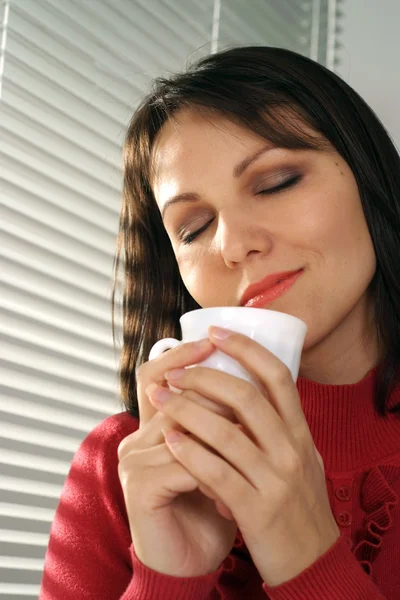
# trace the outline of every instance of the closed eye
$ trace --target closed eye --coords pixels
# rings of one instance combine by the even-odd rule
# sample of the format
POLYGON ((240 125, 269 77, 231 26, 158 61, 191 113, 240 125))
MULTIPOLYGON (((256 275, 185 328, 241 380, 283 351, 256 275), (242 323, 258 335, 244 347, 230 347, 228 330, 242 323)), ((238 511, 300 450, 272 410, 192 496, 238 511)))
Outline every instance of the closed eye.
POLYGON ((214 219, 211 219, 210 221, 206 223, 206 224, 196 231, 193 232, 182 238, 182 243, 186 245, 190 245, 202 232, 206 230, 209 225, 214 219))
MULTIPOLYGON (((278 193, 283 190, 291 187, 295 185, 302 179, 302 175, 297 175, 290 178, 277 186, 263 190, 259 191, 254 195, 272 195, 278 193)), ((181 240, 184 245, 189 245, 194 242, 197 237, 203 232, 207 229, 214 219, 212 219, 203 226, 197 230, 183 237, 181 240)))
POLYGON ((263 190, 260 191, 255 194, 257 195, 265 195, 274 194, 293 186, 299 182, 302 178, 302 175, 297 175, 295 176, 290 178, 285 181, 277 186, 263 190))

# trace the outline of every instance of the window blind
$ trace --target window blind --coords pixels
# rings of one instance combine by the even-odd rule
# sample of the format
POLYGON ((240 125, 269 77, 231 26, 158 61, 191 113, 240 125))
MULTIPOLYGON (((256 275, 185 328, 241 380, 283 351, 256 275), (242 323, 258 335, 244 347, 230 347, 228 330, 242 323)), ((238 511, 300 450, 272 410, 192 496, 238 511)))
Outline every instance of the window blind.
POLYGON ((0 405, 0 599, 32 599, 38 595, 50 527, 72 456, 87 433, 106 417, 122 410, 118 392, 117 369, 119 358, 112 345, 110 300, 112 269, 120 207, 121 171, 121 146, 128 120, 152 77, 182 69, 189 61, 231 44, 265 44, 289 47, 326 63, 329 33, 329 15, 336 14, 336 6, 325 0, 305 2, 291 1, 189 0, 2 0, 0 4, 1 34, 1 252, 0 337, 1 390, 0 405))

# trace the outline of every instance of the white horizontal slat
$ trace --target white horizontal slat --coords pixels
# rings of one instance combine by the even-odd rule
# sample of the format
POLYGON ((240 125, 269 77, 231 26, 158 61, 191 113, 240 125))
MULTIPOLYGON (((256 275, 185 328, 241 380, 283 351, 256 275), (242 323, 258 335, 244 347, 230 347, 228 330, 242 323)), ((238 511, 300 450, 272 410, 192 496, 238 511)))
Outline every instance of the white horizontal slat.
POLYGON ((2 529, 0 529, 0 542, 5 542, 19 544, 38 546, 46 547, 48 542, 48 536, 44 534, 34 533, 22 531, 17 531, 2 529))
POLYGON ((43 567, 44 561, 43 559, 38 559, 22 557, 18 557, 0 556, 0 568, 14 569, 18 570, 27 571, 42 571, 43 567))
MULTIPOLYGON (((148 71, 157 76, 160 72, 178 69, 182 59, 186 53, 186 46, 188 46, 188 53, 195 47, 202 46, 210 40, 213 0, 202 0, 202 2, 180 2, 176 8, 177 1, 170 7, 161 2, 135 2, 134 10, 128 0, 125 4, 125 10, 123 10, 123 2, 114 3, 110 0, 101 0, 99 14, 108 16, 112 21, 118 33, 121 29, 126 32, 126 38, 132 37, 130 32, 135 28, 135 46, 140 48, 139 53, 145 52, 149 59, 146 63, 148 71), (110 12, 106 12, 106 7, 112 8, 113 15, 118 14, 124 23, 124 28, 121 27, 121 20, 114 23, 114 18, 110 12), (187 12, 193 17, 189 22, 184 18, 187 12), (152 27, 148 27, 149 18, 151 19, 152 27), (151 15, 145 11, 147 7, 151 15), (139 6, 144 3, 148 6, 139 6)), ((86 3, 82 0, 73 0, 80 7, 83 3, 92 11, 96 10, 94 5, 86 3)))
MULTIPOLYGON (((66 39, 60 37, 50 30, 45 28, 37 21, 27 18, 26 13, 21 13, 16 5, 16 0, 13 0, 13 6, 12 21, 9 27, 9 35, 11 40, 15 40, 26 48, 30 48, 35 56, 39 54, 44 57, 50 57, 50 70, 53 63, 51 59, 60 65, 60 71, 75 74, 77 78, 70 87, 79 94, 82 84, 86 89, 92 85, 103 98, 112 97, 117 97, 117 106, 121 103, 129 106, 132 99, 132 91, 137 89, 135 79, 128 81, 122 78, 117 71, 105 70, 97 60, 84 52, 78 47, 73 45, 66 39)), ((36 66, 40 71, 41 60, 39 59, 36 66)), ((111 103, 111 110, 113 110, 113 103, 111 103)), ((24 61, 23 54, 20 58, 24 61)), ((17 50, 15 56, 19 55, 17 50)))
POLYGON ((109 415, 120 411, 120 400, 116 397, 117 377, 114 382, 115 388, 113 395, 109 389, 105 391, 98 386, 93 388, 78 383, 69 379, 57 378, 39 370, 33 370, 26 367, 21 369, 17 365, 4 361, 2 368, 1 384, 6 388, 13 389, 18 395, 31 394, 59 402, 62 407, 69 405, 72 411, 74 406, 94 411, 95 414, 102 413, 109 415))
POLYGON ((198 10, 197 3, 191 3, 190 6, 186 3, 182 2, 182 0, 162 0, 162 3, 167 6, 171 14, 175 14, 175 18, 183 21, 183 27, 187 26, 191 31, 195 32, 200 36, 206 36, 208 42, 210 33, 210 19, 212 7, 210 0, 207 0, 209 10, 208 15, 198 10))
MULTIPOLYGON (((22 322, 34 322, 40 327, 56 329, 59 335, 65 334, 71 338, 76 339, 82 344, 94 342, 99 351, 99 345, 110 347, 111 324, 107 321, 102 322, 91 319, 84 315, 70 310, 68 306, 57 305, 37 296, 30 297, 29 294, 24 294, 19 290, 3 285, 0 297, 0 314, 5 318, 17 318, 22 322)), ((121 326, 116 326, 116 350, 112 350, 114 358, 120 352, 121 326)))
MULTIPOLYGON (((179 49, 170 28, 163 23, 153 20, 151 30, 148 26, 148 17, 142 11, 137 1, 133 6, 132 2, 125 11, 122 2, 110 2, 100 1, 97 5, 80 0, 71 0, 69 6, 64 8, 71 9, 74 3, 75 18, 80 19, 81 12, 86 10, 91 22, 95 16, 97 22, 101 23, 102 28, 107 30, 107 38, 110 31, 116 36, 123 41, 125 52, 141 57, 140 64, 147 73, 158 66, 158 72, 171 69, 171 65, 176 65, 179 58, 179 49)), ((51 0, 54 6, 56 0, 51 0)))
POLYGON ((54 340, 50 336, 46 339, 40 334, 33 335, 29 332, 25 331, 19 331, 18 327, 11 327, 6 323, 0 326, 0 338, 5 348, 5 353, 0 355, 5 357, 9 362, 13 362, 13 357, 20 353, 22 356, 21 360, 25 360, 28 364, 36 352, 40 356, 42 353, 44 361, 54 362, 53 355, 59 357, 60 361, 81 363, 83 372, 93 369, 94 376, 97 377, 95 369, 99 369, 107 379, 114 376, 115 370, 117 365, 112 356, 111 348, 108 357, 104 351, 102 356, 100 348, 98 353, 79 348, 78 343, 73 346, 67 343, 63 343, 61 335, 54 340), (6 354, 7 349, 11 354, 6 354))
POLYGON ((55 509, 51 509, 40 507, 0 502, 0 516, 4 516, 12 518, 19 518, 27 520, 31 519, 36 521, 40 521, 48 523, 52 522, 54 517, 55 509))
POLYGON ((49 377, 69 381, 72 385, 77 384, 82 386, 86 386, 110 395, 110 400, 116 393, 116 387, 114 382, 115 376, 114 369, 90 365, 83 361, 75 361, 65 354, 48 351, 43 348, 29 346, 25 344, 18 344, 17 340, 11 341, 2 335, 0 354, 0 360, 2 360, 4 365, 8 365, 19 371, 35 371, 40 372, 42 377, 49 377))
MULTIPOLYGON (((158 39, 162 39, 164 44, 171 48, 175 51, 180 66, 182 66, 186 58, 192 51, 204 45, 203 52, 205 55, 210 51, 210 47, 206 43, 210 41, 211 33, 212 11, 210 7, 209 20, 208 24, 206 18, 199 23, 194 24, 190 20, 190 13, 195 2, 191 1, 187 3, 184 11, 175 11, 173 3, 168 3, 161 0, 150 2, 146 0, 137 0, 137 6, 134 14, 136 18, 136 22, 139 22, 142 30, 146 31, 146 24, 151 18, 151 23, 154 28, 151 40, 154 44, 158 39)), ((130 0, 122 0, 117 4, 125 6, 125 12, 133 12, 129 10, 130 4, 130 0)), ((169 70, 175 70, 176 67, 172 62, 169 70)), ((203 3, 209 3, 211 0, 203 0, 203 3)), ((111 0, 107 0, 107 4, 111 5, 111 0)))
POLYGON ((79 240, 81 244, 86 244, 101 252, 108 252, 114 254, 117 225, 117 219, 102 206, 89 201, 89 199, 67 190, 51 180, 41 177, 27 169, 22 171, 20 164, 18 170, 12 171, 12 168, 16 166, 12 161, 3 159, 3 167, 7 162, 8 169, 3 178, 1 203, 11 211, 19 213, 33 220, 38 220, 49 227, 63 234, 79 240), (92 224, 89 220, 91 213, 93 215, 92 224))
MULTIPOLYGON (((117 397, 117 377, 113 383, 111 378, 108 386, 91 385, 86 385, 70 378, 57 377, 47 371, 17 365, 5 360, 1 370, 2 371, 1 382, 3 386, 13 390, 20 395, 32 393, 40 398, 41 396, 54 400, 62 405, 69 404, 72 410, 74 406, 94 411, 95 414, 102 413, 106 416, 118 411, 120 401, 117 397), (112 384, 114 383, 114 390, 112 384)), ((96 379, 93 375, 92 381, 96 379)))
POLYGON ((3 210, 3 219, 0 223, 0 228, 3 246, 15 253, 21 252, 34 256, 36 260, 44 262, 54 261, 62 273, 69 266, 77 269, 78 273, 83 272, 87 275, 97 278, 99 288, 103 294, 110 284, 111 276, 111 264, 113 257, 110 252, 105 262, 106 253, 91 249, 86 245, 78 244, 65 235, 61 235, 37 221, 17 215, 11 210, 7 210, 7 216, 3 210))
MULTIPOLYGON (((39 47, 11 29, 7 49, 7 68, 5 75, 9 85, 13 87, 15 92, 19 87, 23 96, 31 94, 35 103, 42 102, 48 107, 54 106, 52 112, 57 111, 70 121, 74 121, 86 127, 95 131, 96 119, 99 123, 104 122, 104 127, 101 131, 101 135, 111 135, 113 140, 119 127, 123 127, 132 111, 132 101, 135 97, 131 90, 129 105, 122 102, 107 91, 100 89, 93 83, 86 81, 73 71, 74 65, 69 66, 55 60, 53 56, 49 56, 39 47), (91 111, 92 117, 86 123, 85 118, 91 111), (38 79, 38 86, 34 87, 34 79, 38 79), (73 80, 76 76, 78 80, 73 86, 73 80)), ((36 40, 36 36, 28 39, 36 40)), ((140 94, 139 89, 136 96, 140 94)))
POLYGON ((70 114, 66 113, 49 103, 46 98, 39 98, 33 93, 29 93, 20 85, 7 80, 7 84, 4 89, 2 104, 2 127, 17 134, 22 139, 39 139, 44 146, 50 153, 62 144, 65 148, 66 156, 73 157, 76 153, 80 158, 94 156, 109 164, 120 166, 121 160, 121 146, 118 140, 111 137, 106 137, 99 123, 99 127, 94 131, 77 121, 74 113, 70 114))
MULTIPOLYGON (((110 308, 105 296, 103 299, 97 296, 75 286, 71 288, 67 284, 55 277, 51 277, 43 273, 43 267, 32 260, 30 266, 35 266, 35 270, 31 270, 16 260, 9 260, 4 256, 0 258, 0 269, 3 274, 3 282, 9 286, 22 290, 35 296, 39 292, 44 298, 51 301, 82 313, 93 319, 97 319, 108 323, 110 315, 110 308)), ((4 251, 4 254, 10 255, 10 251, 4 251)))
MULTIPOLYGON (((42 297, 36 293, 36 290, 21 290, 18 286, 18 280, 15 280, 15 286, 2 283, 2 294, 0 294, 0 305, 3 309, 16 315, 26 316, 43 323, 51 326, 58 327, 59 322, 62 330, 75 336, 83 336, 87 337, 89 341, 93 341, 105 345, 110 345, 111 325, 110 321, 106 314, 102 319, 95 319, 88 309, 81 311, 76 307, 71 307, 67 302, 59 303, 47 297, 42 297)), ((117 329, 119 337, 121 331, 117 329)))
POLYGON ((74 407, 84 410, 85 417, 78 412, 76 418, 81 420, 81 427, 76 428, 83 431, 89 429, 95 419, 99 420, 122 410, 122 403, 118 396, 118 389, 119 385, 116 378, 111 377, 104 383, 98 384, 95 371, 84 380, 94 382, 91 386, 82 382, 80 377, 58 377, 54 374, 56 370, 52 360, 49 368, 41 370, 42 360, 36 360, 39 366, 35 368, 27 364, 3 358, 1 385, 5 395, 9 395, 29 399, 35 398, 37 406, 43 399, 43 404, 47 406, 51 403, 63 410, 67 407, 73 411, 74 407))
MULTIPOLYGON (((51 174, 51 178, 63 185, 79 192, 98 201, 99 195, 104 206, 110 206, 110 197, 120 196, 120 191, 122 179, 122 174, 118 173, 119 178, 118 185, 116 180, 117 170, 114 165, 108 165, 105 161, 90 155, 86 152, 79 152, 79 148, 75 147, 69 154, 67 148, 59 143, 44 149, 43 135, 39 136, 36 132, 28 137, 26 127, 22 127, 19 133, 20 125, 18 121, 13 125, 10 118, 3 125, 1 132, 2 138, 2 152, 12 158, 18 163, 22 163, 30 169, 47 177, 51 174), (7 125, 11 131, 7 130, 7 125)), ((114 207, 117 213, 117 206, 114 207)))
POLYGON ((38 598, 40 590, 40 586, 36 585, 16 583, 0 583, 0 597, 3 595, 5 600, 11 599, 14 596, 18 596, 22 595, 28 597, 38 598))
MULTIPOLYGON (((101 64, 102 69, 118 75, 118 78, 125 79, 128 83, 132 78, 142 87, 148 81, 139 68, 133 61, 119 53, 118 49, 114 49, 104 41, 96 37, 95 28, 88 30, 71 20, 58 9, 66 4, 59 2, 57 10, 44 0, 14 0, 13 17, 18 16, 22 19, 18 27, 24 31, 26 21, 37 26, 41 33, 53 36, 73 51, 78 51, 80 55, 96 64, 101 64)), ((36 37, 36 43, 40 46, 40 38, 36 37)), ((10 18, 10 29, 14 26, 10 18)))
POLYGON ((0 397, 0 410, 4 413, 39 422, 39 428, 40 422, 44 422, 55 425, 59 427, 66 427, 86 434, 88 430, 92 430, 98 423, 98 418, 85 417, 84 422, 71 411, 68 411, 57 408, 56 405, 51 407, 39 404, 37 400, 35 402, 24 399, 20 397, 16 398, 3 393, 0 397))
MULTIPOLYGON (((39 198, 26 193, 10 184, 2 186, 7 189, 0 201, 2 219, 0 223, 0 229, 4 230, 4 235, 8 234, 7 241, 9 247, 14 247, 11 237, 21 237, 35 245, 45 249, 49 248, 53 254, 62 256, 108 278, 112 272, 112 265, 116 248, 116 240, 113 236, 99 228, 93 230, 97 232, 97 242, 95 247, 91 246, 88 239, 77 237, 74 230, 62 230, 60 223, 55 220, 57 216, 66 218, 64 211, 59 211, 56 206, 52 211, 47 224, 40 220, 42 214, 35 214, 34 210, 29 210, 27 215, 19 211, 25 210, 24 201, 28 203, 33 201, 44 211, 48 204, 39 198)), ((73 223, 79 221, 76 217, 67 214, 73 223)))
MULTIPOLYGON (((48 483, 46 482, 41 482, 39 486, 37 481, 31 481, 27 479, 23 479, 12 477, 2 476, 0 479, 0 490, 5 490, 15 492, 17 492, 50 498, 58 499, 61 492, 62 486, 48 483)), ((0 541, 7 541, 5 540, 0 537, 0 541)))
MULTIPOLYGON (((164 54, 156 54, 158 44, 151 40, 152 31, 147 33, 147 38, 141 33, 137 22, 134 35, 132 35, 132 28, 128 26, 125 20, 103 3, 99 5, 83 1, 71 0, 67 3, 61 3, 56 0, 45 0, 44 4, 52 8, 55 14, 60 13, 63 20, 71 21, 74 27, 77 25, 84 30, 86 34, 95 37, 96 43, 100 44, 118 55, 119 60, 136 71, 147 72, 157 64, 161 70, 170 68, 169 44, 164 45, 164 54)), ((130 13, 135 16, 136 10, 136 3, 131 5, 130 13)))
MULTIPOLYGON (((11 55, 8 59, 4 77, 4 86, 9 81, 23 88, 27 94, 31 94, 34 100, 56 107, 57 111, 63 114, 69 123, 75 121, 82 126, 95 132, 101 127, 102 134, 115 142, 121 141, 125 123, 118 120, 111 114, 107 114, 102 112, 94 106, 72 94, 69 90, 62 88, 53 81, 23 63, 11 55)), ((3 99, 7 100, 6 93, 3 99)))
MULTIPOLYGON (((12 423, 0 423, 0 437, 9 440, 14 440, 18 442, 23 442, 46 448, 57 448, 66 452, 76 452, 83 436, 75 438, 57 433, 52 433, 43 430, 33 429, 12 423)), ((1 476, 0 481, 0 488, 5 489, 11 489, 15 491, 23 491, 21 487, 17 487, 19 479, 5 479, 1 476), (12 488, 8 488, 7 485, 12 485, 12 488)), ((54 493, 58 491, 58 487, 54 486, 54 493)), ((86 420, 81 417, 82 424, 86 420)), ((33 489, 28 493, 35 493, 33 489)))
MULTIPOLYGON (((115 119, 119 119, 118 115, 124 114, 131 109, 131 103, 135 86, 133 81, 128 87, 127 82, 110 75, 106 77, 97 67, 93 68, 93 60, 89 65, 75 49, 65 47, 60 41, 58 37, 48 35, 41 29, 28 20, 22 18, 15 14, 8 33, 7 46, 7 53, 21 64, 28 68, 32 68, 53 81, 67 91, 73 90, 74 95, 90 105, 94 106, 102 113, 107 115, 110 111, 115 119)), ((136 93, 141 91, 136 87, 136 93)))
POLYGON ((55 459, 41 456, 32 457, 30 454, 4 449, 3 448, 0 461, 2 464, 31 469, 31 470, 49 473, 53 473, 65 476, 69 473, 70 463, 55 459))
POLYGON ((96 367, 107 369, 115 370, 116 366, 115 360, 116 356, 111 344, 104 345, 88 340, 81 335, 71 335, 71 333, 60 330, 54 327, 50 327, 43 323, 28 318, 24 315, 2 311, 0 307, 0 315, 4 315, 4 319, 0 321, 0 331, 1 335, 10 339, 15 339, 18 344, 25 344, 28 346, 36 346, 44 351, 53 350, 61 355, 64 354, 76 360, 81 360, 96 367))
MULTIPOLYGON (((60 289, 69 285, 71 286, 71 293, 76 297, 80 295, 94 307, 97 302, 100 306, 109 301, 108 293, 110 288, 111 281, 96 274, 88 270, 86 274, 86 279, 80 280, 74 277, 74 265, 69 262, 60 260, 50 261, 51 255, 47 258, 47 262, 41 261, 39 252, 36 252, 32 255, 24 255, 19 251, 8 247, 3 249, 2 264, 4 271, 5 282, 15 280, 16 273, 23 274, 28 271, 37 276, 37 280, 43 278, 47 279, 48 284, 56 286, 59 281, 60 289), (11 271, 8 279, 8 269, 11 271), (61 269, 56 268, 60 265, 61 269), (76 284, 79 280, 79 286, 76 284)), ((79 267, 75 270, 78 277, 83 269, 79 267)), ((41 293, 46 296, 46 287, 43 287, 41 293)))
MULTIPOLYGON (((78 231, 74 231, 76 238, 86 232, 90 242, 95 248, 98 244, 92 242, 91 233, 95 241, 95 236, 103 233, 110 237, 115 236, 118 221, 116 212, 80 192, 76 191, 45 175, 38 173, 9 156, 3 154, 1 159, 3 168, 3 192, 2 203, 14 210, 30 216, 34 219, 40 215, 45 223, 57 229, 62 229, 63 223, 58 220, 62 217, 70 221, 71 225, 80 226, 78 231), (30 199, 29 203, 18 200, 18 192, 21 197, 30 199), (92 214, 92 222, 89 220, 92 214)), ((109 197, 109 206, 114 207, 120 203, 119 196, 116 192, 109 197)), ((69 232, 64 223, 65 230, 69 232)))

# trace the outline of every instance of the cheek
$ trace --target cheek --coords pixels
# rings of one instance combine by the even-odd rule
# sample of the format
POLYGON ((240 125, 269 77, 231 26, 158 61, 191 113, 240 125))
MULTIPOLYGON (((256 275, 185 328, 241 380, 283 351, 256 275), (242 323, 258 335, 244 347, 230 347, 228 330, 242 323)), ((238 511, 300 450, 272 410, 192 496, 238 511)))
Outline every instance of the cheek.
POLYGON ((195 301, 202 306, 204 306, 204 299, 205 291, 211 287, 206 285, 206 280, 210 281, 207 267, 206 269, 204 263, 206 259, 204 256, 198 256, 198 253, 190 250, 187 257, 178 257, 178 266, 182 280, 186 288, 195 301))
POLYGON ((344 259, 347 263, 357 261, 365 253, 369 254, 373 248, 358 192, 357 186, 352 176, 341 175, 335 178, 331 177, 332 183, 330 188, 321 185, 320 190, 311 189, 302 204, 297 225, 298 236, 302 237, 305 245, 328 261, 333 261, 340 265, 344 259))
MULTIPOLYGON (((182 257, 178 259, 178 265, 182 280, 186 288, 195 301, 203 308, 214 306, 221 304, 221 293, 224 289, 219 266, 221 261, 214 255, 206 253, 205 254, 192 250, 189 257, 182 257)), ((222 294, 223 302, 227 301, 225 288, 225 296, 222 294)))

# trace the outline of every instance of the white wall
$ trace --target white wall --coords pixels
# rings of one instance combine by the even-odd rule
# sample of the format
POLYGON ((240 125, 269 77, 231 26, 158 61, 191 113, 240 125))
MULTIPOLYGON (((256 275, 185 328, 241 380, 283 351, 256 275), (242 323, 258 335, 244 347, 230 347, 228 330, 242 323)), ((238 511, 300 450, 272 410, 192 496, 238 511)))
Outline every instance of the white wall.
POLYGON ((334 70, 363 97, 377 114, 389 132, 398 149, 400 149, 400 69, 399 65, 400 53, 400 0, 345 0, 342 5, 344 16, 341 25, 344 29, 339 38, 344 47, 340 52, 339 57, 342 63, 334 70))

